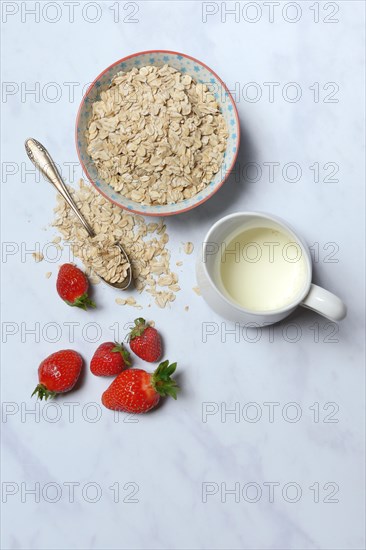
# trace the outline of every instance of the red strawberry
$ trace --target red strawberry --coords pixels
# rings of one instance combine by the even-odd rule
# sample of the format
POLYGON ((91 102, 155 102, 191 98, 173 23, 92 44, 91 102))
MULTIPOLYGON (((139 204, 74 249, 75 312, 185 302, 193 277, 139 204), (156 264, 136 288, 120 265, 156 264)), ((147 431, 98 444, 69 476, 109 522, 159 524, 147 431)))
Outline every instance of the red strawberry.
POLYGON ((44 399, 53 398, 56 394, 66 392, 72 389, 77 381, 81 371, 83 361, 81 356, 76 352, 72 350, 62 350, 48 356, 40 365, 38 369, 39 383, 32 394, 32 396, 36 393, 40 400, 44 399))
POLYGON ((112 342, 106 342, 99 346, 93 356, 90 365, 90 369, 93 374, 97 376, 112 376, 120 373, 128 366, 130 366, 130 353, 124 348, 123 344, 119 344, 112 342))
POLYGON ((58 274, 56 286, 59 296, 69 305, 78 307, 87 311, 87 307, 96 307, 94 302, 89 298, 87 294, 89 286, 88 280, 85 274, 78 268, 72 264, 63 264, 60 269, 58 274))
POLYGON ((119 374, 102 396, 102 403, 109 409, 122 411, 130 413, 144 413, 150 410, 158 404, 161 396, 170 396, 176 399, 178 387, 175 381, 171 377, 176 368, 176 362, 170 365, 168 360, 160 364, 153 374, 148 373, 140 369, 128 369, 119 374))
POLYGON ((131 350, 140 358, 148 362, 155 362, 159 360, 162 354, 162 344, 160 335, 156 329, 148 325, 142 317, 135 320, 135 326, 131 331, 129 336, 130 346, 131 350))

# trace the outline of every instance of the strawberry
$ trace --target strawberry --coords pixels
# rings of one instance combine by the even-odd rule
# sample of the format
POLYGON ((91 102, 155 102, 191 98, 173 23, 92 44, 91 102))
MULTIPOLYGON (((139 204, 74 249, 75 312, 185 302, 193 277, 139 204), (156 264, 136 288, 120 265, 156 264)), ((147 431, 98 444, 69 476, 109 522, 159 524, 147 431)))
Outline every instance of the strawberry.
POLYGON ((66 392, 72 389, 77 381, 81 371, 83 361, 81 356, 76 351, 69 350, 62 350, 52 354, 42 361, 38 369, 39 383, 32 394, 32 396, 36 393, 40 400, 44 399, 53 398, 56 394, 66 392))
POLYGON ((90 369, 93 374, 97 376, 112 376, 120 373, 128 366, 130 366, 130 353, 124 348, 123 344, 119 344, 112 342, 106 342, 99 346, 93 356, 90 365, 90 369))
POLYGON ((62 265, 58 274, 56 286, 59 296, 69 305, 78 307, 87 311, 87 307, 96 307, 94 302, 89 298, 87 294, 89 286, 88 280, 85 274, 78 268, 75 265, 67 263, 62 265))
POLYGON ((155 407, 158 403, 161 396, 170 396, 176 399, 178 387, 175 381, 171 377, 176 368, 176 362, 170 365, 168 360, 160 364, 153 374, 151 374, 141 369, 129 369, 124 371, 116 377, 107 390, 102 394, 102 402, 104 406, 110 409, 132 413, 144 413, 155 407))
POLYGON ((155 362, 160 359, 162 352, 162 344, 160 335, 156 329, 148 325, 142 317, 135 320, 135 326, 131 331, 129 336, 130 348, 138 357, 148 362, 155 362))

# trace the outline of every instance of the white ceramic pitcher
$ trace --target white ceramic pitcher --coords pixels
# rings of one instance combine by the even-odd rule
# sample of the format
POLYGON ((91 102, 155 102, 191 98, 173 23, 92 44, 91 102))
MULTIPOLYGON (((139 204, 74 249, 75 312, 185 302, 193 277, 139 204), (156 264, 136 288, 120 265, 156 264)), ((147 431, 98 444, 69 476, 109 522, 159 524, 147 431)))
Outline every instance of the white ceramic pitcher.
POLYGON ((240 212, 226 216, 215 223, 208 232, 205 238, 198 257, 196 270, 198 284, 204 299, 215 312, 232 321, 245 323, 252 322, 259 326, 262 326, 278 322, 290 314, 299 306, 311 309, 333 321, 339 321, 346 316, 346 307, 340 298, 328 291, 312 283, 312 261, 309 249, 305 242, 289 225, 279 218, 271 215, 257 212, 240 212), (256 227, 260 228, 265 227, 284 232, 290 236, 293 243, 299 247, 305 261, 303 283, 297 295, 278 309, 271 309, 259 308, 247 309, 237 302, 226 292, 219 274, 218 263, 222 261, 222 250, 221 246, 232 234, 256 227))

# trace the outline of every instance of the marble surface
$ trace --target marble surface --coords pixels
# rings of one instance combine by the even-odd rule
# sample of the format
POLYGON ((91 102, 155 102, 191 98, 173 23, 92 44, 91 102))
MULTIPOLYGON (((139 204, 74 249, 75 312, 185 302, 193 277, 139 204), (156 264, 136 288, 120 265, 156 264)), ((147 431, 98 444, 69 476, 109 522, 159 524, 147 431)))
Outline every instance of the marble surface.
POLYGON ((364 284, 363 240, 364 198, 364 2, 237 3, 241 13, 224 15, 234 2, 138 2, 2 2, 3 120, 2 147, 2 402, 2 488, 3 494, 2 547, 11 549, 364 549, 364 284), (142 295, 143 311, 116 306, 114 291, 99 284, 94 292, 99 308, 90 314, 67 307, 56 296, 54 284, 60 258, 51 259, 52 249, 46 247, 55 234, 49 227, 56 192, 42 180, 37 180, 24 154, 24 138, 34 136, 49 148, 69 182, 81 177, 74 144, 74 122, 83 87, 112 62, 130 53, 156 48, 185 52, 205 62, 235 91, 242 129, 242 140, 236 171, 214 198, 194 211, 167 220, 172 261, 184 260, 179 275, 182 289, 171 309, 160 310, 142 295), (209 226, 225 214, 242 210, 261 210, 282 216, 302 234, 314 251, 314 281, 343 297, 349 308, 348 317, 338 327, 305 309, 271 329, 242 331, 217 317, 195 293, 194 255, 184 256, 182 242, 193 241, 196 253, 209 226), (86 373, 77 390, 46 406, 30 399, 39 362, 51 352, 68 347, 80 350, 87 362, 99 342, 122 337, 136 313, 155 320, 164 335, 165 357, 178 361, 181 395, 145 417, 114 416, 98 403, 108 382, 86 373), (47 249, 48 261, 35 263, 30 252, 47 249))

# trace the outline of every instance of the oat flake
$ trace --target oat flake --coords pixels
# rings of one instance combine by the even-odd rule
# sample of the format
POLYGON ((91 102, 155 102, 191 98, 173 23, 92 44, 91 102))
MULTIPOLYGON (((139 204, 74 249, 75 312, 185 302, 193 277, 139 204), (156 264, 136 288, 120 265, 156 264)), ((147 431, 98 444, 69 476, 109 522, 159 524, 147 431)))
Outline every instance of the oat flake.
POLYGON ((221 168, 227 143, 228 132, 225 120, 215 98, 205 85, 165 64, 163 67, 147 66, 116 74, 107 90, 100 93, 100 99, 92 104, 92 114, 86 131, 87 151, 95 163, 100 177, 127 198, 142 204, 151 205, 174 204, 194 196, 206 188, 221 168))
POLYGON ((35 259, 36 263, 38 263, 42 261, 43 261, 44 257, 45 256, 41 253, 35 252, 36 253, 32 253, 33 258, 35 259))
MULTIPOLYGON (((131 260, 133 280, 138 292, 149 292, 159 307, 164 307, 175 299, 175 294, 178 290, 178 275, 170 270, 170 253, 166 247, 167 239, 162 237, 167 236, 165 224, 161 220, 153 226, 145 222, 144 216, 137 216, 125 211, 104 198, 89 185, 80 180, 78 189, 69 189, 79 208, 97 234, 94 239, 90 239, 72 211, 63 198, 58 196, 53 225, 60 231, 66 241, 70 243, 73 254, 81 259, 87 269, 88 274, 94 276, 98 274, 113 282, 117 278, 123 276, 124 263, 121 268, 116 267, 120 259, 106 254, 116 240, 121 242, 131 260), (168 285, 157 290, 159 277, 163 277, 163 281, 168 285)), ((123 300, 125 304, 141 308, 132 297, 123 300)))

